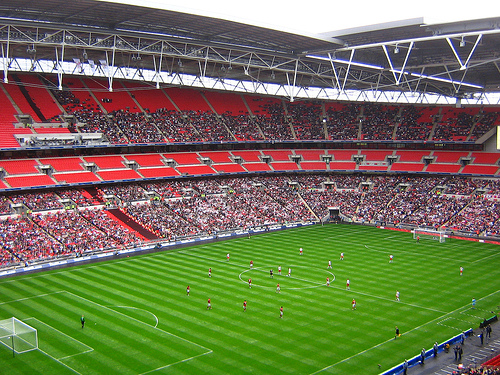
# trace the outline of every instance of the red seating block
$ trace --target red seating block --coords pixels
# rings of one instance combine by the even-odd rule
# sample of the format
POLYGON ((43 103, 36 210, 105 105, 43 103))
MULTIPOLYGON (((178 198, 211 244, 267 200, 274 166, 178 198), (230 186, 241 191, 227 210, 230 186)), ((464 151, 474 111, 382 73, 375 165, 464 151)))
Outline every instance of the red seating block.
POLYGON ((82 165, 83 161, 80 157, 66 157, 64 158, 45 158, 39 160, 42 165, 51 165, 55 171, 59 172, 70 171, 80 171, 84 169, 82 165))
POLYGON ((4 169, 9 175, 15 175, 28 174, 39 173, 39 170, 34 167, 39 165, 36 160, 32 159, 25 159, 21 160, 8 160, 0 161, 0 167, 4 169))
POLYGON ((161 154, 136 154, 132 155, 125 155, 125 158, 130 161, 135 161, 138 165, 142 167, 164 166, 166 165, 162 162, 163 158, 161 154))
POLYGON ((141 179, 141 176, 135 171, 131 169, 122 169, 120 170, 103 170, 96 172, 103 180, 108 181, 120 180, 137 179, 141 179))
POLYGON ((259 151, 247 150, 249 151, 234 151, 230 152, 235 156, 238 156, 242 158, 245 162, 261 162, 260 156, 262 156, 261 152, 259 151))
POLYGON ((95 174, 89 171, 83 171, 81 172, 57 173, 53 173, 52 177, 57 180, 58 183, 62 183, 64 182, 69 184, 78 183, 88 183, 99 182, 100 180, 95 174))
POLYGON ((158 168, 140 168, 139 167, 138 172, 146 178, 165 177, 170 177, 179 176, 179 174, 174 168, 170 167, 160 167, 158 168))
POLYGON ((10 177, 8 176, 3 179, 13 188, 31 187, 44 186, 54 185, 56 184, 48 175, 42 174, 37 175, 23 176, 14 176, 10 177))

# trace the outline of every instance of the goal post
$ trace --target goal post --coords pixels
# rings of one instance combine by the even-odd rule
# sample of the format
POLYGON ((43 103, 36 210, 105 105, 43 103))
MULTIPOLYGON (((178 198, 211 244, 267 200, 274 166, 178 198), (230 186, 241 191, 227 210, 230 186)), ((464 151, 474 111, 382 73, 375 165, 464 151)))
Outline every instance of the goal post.
POLYGON ((19 354, 33 350, 38 349, 38 339, 37 330, 29 325, 14 317, 8 319, 0 320, 0 342, 14 352, 19 354))
POLYGON ((417 228, 413 230, 412 231, 413 235, 413 239, 417 240, 418 239, 424 240, 429 239, 435 240, 440 242, 441 243, 446 241, 446 232, 444 231, 430 229, 424 228, 417 228))

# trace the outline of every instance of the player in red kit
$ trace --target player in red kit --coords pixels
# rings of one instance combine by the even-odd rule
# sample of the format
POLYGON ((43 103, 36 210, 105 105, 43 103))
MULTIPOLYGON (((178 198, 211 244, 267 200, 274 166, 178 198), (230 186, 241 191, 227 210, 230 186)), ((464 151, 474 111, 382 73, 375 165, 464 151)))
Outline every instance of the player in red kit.
POLYGON ((350 290, 350 281, 351 280, 347 279, 346 284, 346 290, 350 290))
POLYGON ((356 308, 356 302, 354 298, 352 301, 352 310, 355 310, 356 308))
POLYGON ((212 272, 211 268, 209 268, 208 275, 210 278, 211 276, 211 272, 212 272))
POLYGON ((276 293, 280 293, 280 284, 279 283, 277 284, 276 293))
POLYGON ((253 287, 251 285, 252 281, 250 277, 248 280, 249 288, 253 287))
POLYGON ((244 300, 243 305, 243 311, 246 311, 247 306, 247 302, 248 301, 244 300))
POLYGON ((190 286, 188 285, 186 289, 187 294, 189 297, 190 293, 190 286))
POLYGON ((250 269, 254 268, 253 267, 253 262, 251 259, 250 264, 250 269))
POLYGON ((328 276, 326 279, 326 286, 330 286, 330 279, 328 276))
POLYGON ((211 299, 209 298, 208 297, 207 305, 207 309, 212 309, 211 303, 211 299))
POLYGON ((280 309, 280 318, 283 318, 283 306, 281 306, 280 309))

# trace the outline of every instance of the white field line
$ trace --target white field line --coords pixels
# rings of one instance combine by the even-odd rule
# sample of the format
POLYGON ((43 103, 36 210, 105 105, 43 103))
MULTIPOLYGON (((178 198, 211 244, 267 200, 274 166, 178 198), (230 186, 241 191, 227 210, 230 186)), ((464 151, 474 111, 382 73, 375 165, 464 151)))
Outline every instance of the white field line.
POLYGON ((60 334, 72 340, 77 342, 83 346, 88 348, 89 349, 76 354, 58 358, 58 360, 62 360, 68 358, 78 355, 88 353, 94 351, 94 349, 93 348, 78 340, 68 335, 63 332, 44 322, 34 317, 29 317, 31 318, 24 319, 23 321, 31 320, 35 320, 40 323, 46 326, 60 334))

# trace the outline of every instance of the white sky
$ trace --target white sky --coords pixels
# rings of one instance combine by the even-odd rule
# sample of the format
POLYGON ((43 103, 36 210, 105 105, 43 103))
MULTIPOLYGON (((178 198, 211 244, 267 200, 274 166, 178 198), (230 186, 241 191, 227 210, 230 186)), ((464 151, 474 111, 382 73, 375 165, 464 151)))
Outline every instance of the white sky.
POLYGON ((400 0, 247 0, 115 0, 104 0, 106 1, 137 5, 203 15, 251 24, 286 31, 308 34, 314 34, 407 19, 422 17, 426 23, 446 22, 494 17, 500 17, 500 8, 495 0, 476 0, 472 2, 461 0, 418 0, 414 1, 400 0))

